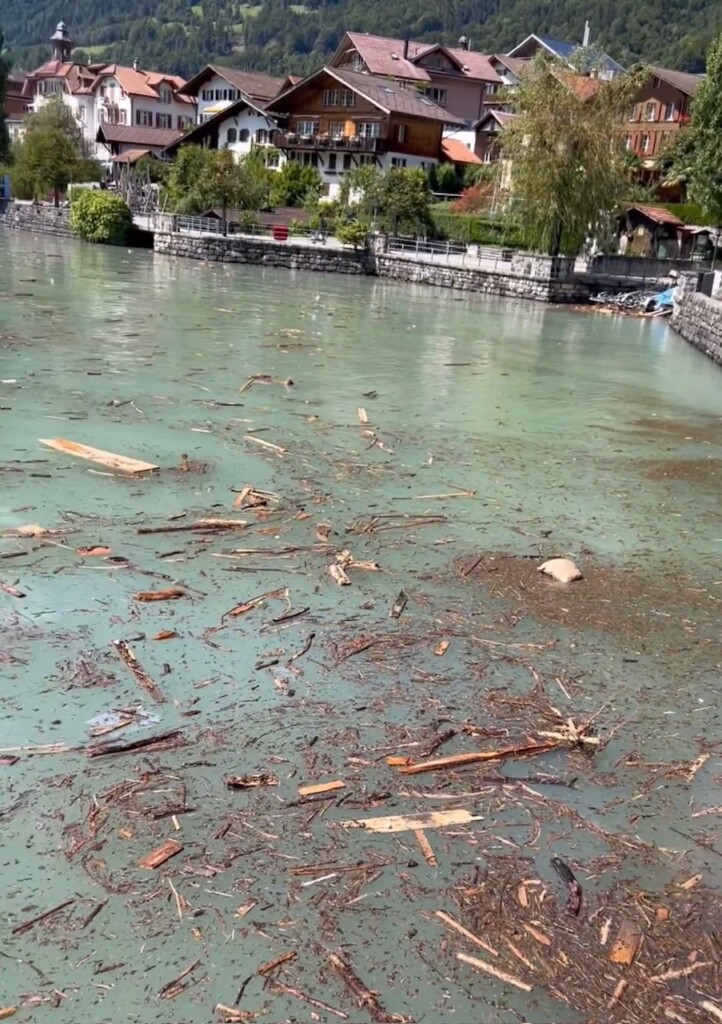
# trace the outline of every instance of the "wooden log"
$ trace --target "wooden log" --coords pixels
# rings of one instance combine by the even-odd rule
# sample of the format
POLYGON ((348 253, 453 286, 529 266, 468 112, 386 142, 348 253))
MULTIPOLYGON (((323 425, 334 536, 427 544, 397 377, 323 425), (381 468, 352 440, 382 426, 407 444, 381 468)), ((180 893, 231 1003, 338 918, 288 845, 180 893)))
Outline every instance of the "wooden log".
POLYGON ((76 902, 76 898, 71 898, 59 904, 47 911, 27 921, 15 926, 12 930, 11 934, 18 935, 30 930, 37 924, 43 921, 76 902))
POLYGON ((474 967, 506 983, 516 987, 526 992, 532 992, 532 986, 526 983, 512 975, 486 962, 462 953, 457 953, 457 959, 474 967))
POLYGON ((549 751, 558 747, 559 743, 536 743, 513 747, 509 747, 494 751, 480 751, 450 756, 416 764, 400 767, 401 774, 411 775, 448 768, 461 767, 466 765, 514 756, 525 756, 549 751))
POLYGON ((499 956, 498 950, 470 931, 465 928, 450 915, 442 911, 436 911, 436 916, 445 924, 463 936, 471 942, 484 950, 494 956, 499 956))
POLYGON ((303 786, 298 788, 298 793, 300 797, 312 796, 334 791, 344 788, 346 784, 342 780, 337 780, 332 782, 321 784, 303 786))
POLYGON ((433 867, 437 867, 438 863, 432 847, 425 833, 422 829, 415 829, 414 834, 415 838, 427 863, 433 867))
POLYGON ((394 1022, 402 1022, 407 1019, 399 1015, 388 1013, 381 1004, 377 992, 370 989, 357 975, 349 963, 339 955, 332 952, 329 956, 329 961, 331 965, 339 974, 343 981, 352 993, 356 996, 358 1007, 366 1010, 377 1024, 394 1024, 394 1022))
POLYGON ((91 461, 128 474, 136 474, 156 471, 159 466, 119 455, 61 438, 39 439, 39 443, 63 453, 91 461))
POLYGON ((134 653, 125 641, 121 640, 112 642, 119 656, 129 669, 137 682, 149 695, 157 703, 166 703, 166 698, 163 692, 148 674, 140 665, 134 653))
POLYGON ((179 842, 169 839, 161 846, 144 856, 138 863, 139 867, 151 870, 156 869, 161 866, 170 859, 182 851, 183 847, 179 842))
POLYGON ((179 588, 169 588, 164 590, 141 592, 135 593, 133 596, 134 600, 147 603, 151 602, 180 599, 187 596, 186 591, 179 588))
POLYGON ((465 824, 482 819, 481 815, 472 815, 469 811, 462 809, 427 812, 412 816, 395 815, 370 818, 339 821, 339 825, 346 828, 364 828, 371 832, 380 833, 394 833, 398 832, 422 830, 426 828, 440 828, 448 825, 465 824))
POLYGON ((296 951, 291 951, 281 955, 259 967, 256 973, 262 976, 266 976, 274 971, 279 967, 286 963, 291 962, 296 960, 298 955, 296 951))
POLYGON ((14 1016, 17 1011, 18 1007, 9 1007, 0 1008, 0 1020, 4 1020, 14 1016))
POLYGON ((147 753, 183 745, 180 741, 182 735, 181 730, 175 729, 164 733, 126 742, 100 744, 96 746, 86 748, 86 755, 91 758, 102 756, 129 753, 141 750, 147 753))

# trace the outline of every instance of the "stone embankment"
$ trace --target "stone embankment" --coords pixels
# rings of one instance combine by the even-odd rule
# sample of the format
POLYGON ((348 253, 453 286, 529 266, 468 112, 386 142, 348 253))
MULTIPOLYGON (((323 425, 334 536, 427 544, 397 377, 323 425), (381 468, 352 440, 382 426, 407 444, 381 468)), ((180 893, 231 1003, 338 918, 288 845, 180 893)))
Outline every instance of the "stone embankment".
POLYGON ((690 286, 692 282, 685 282, 686 286, 681 298, 672 315, 671 322, 672 328, 687 341, 722 367, 722 301, 693 290, 690 286))
POLYGON ((31 233, 37 233, 68 237, 76 237, 70 226, 70 211, 68 207, 38 206, 27 203, 19 203, 14 202, 5 204, 5 209, 0 212, 0 222, 9 228, 21 230, 31 233))
POLYGON ((321 272, 359 275, 375 273, 372 255, 365 250, 357 250, 327 246, 315 246, 236 236, 215 236, 193 237, 183 233, 159 232, 154 235, 154 251, 164 255, 201 260, 321 272))

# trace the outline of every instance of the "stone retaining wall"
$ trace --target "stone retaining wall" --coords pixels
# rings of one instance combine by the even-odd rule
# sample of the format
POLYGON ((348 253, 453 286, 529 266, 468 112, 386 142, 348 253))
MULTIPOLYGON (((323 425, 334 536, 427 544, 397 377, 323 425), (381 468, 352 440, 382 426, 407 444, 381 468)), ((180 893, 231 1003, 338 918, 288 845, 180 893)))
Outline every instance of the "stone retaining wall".
POLYGON ((373 258, 366 250, 340 249, 321 246, 295 245, 291 242, 278 242, 237 237, 193 237, 179 233, 156 233, 154 237, 154 250, 161 254, 200 260, 246 264, 322 272, 360 275, 374 273, 373 258))
POLYGON ((549 258, 538 258, 546 260, 544 266, 537 266, 538 259, 534 257, 528 257, 534 265, 529 267, 529 277, 521 273, 521 267, 515 267, 516 273, 508 273, 501 271, 490 271, 474 268, 460 268, 441 264, 427 263, 414 259, 397 255, 392 256, 376 254, 376 273, 380 277, 401 281, 455 289, 488 295, 550 303, 582 303, 588 301, 590 292, 589 285, 572 277, 565 277, 556 265, 551 266, 549 258))
POLYGON ((703 294, 686 289, 671 318, 671 325, 683 338, 722 367, 722 301, 710 298, 703 294))
POLYGON ((68 207, 57 208, 50 206, 35 206, 29 203, 10 202, 6 204, 5 210, 0 217, 0 223, 9 228, 22 230, 32 233, 48 234, 57 236, 76 237, 70 227, 70 211, 68 207))

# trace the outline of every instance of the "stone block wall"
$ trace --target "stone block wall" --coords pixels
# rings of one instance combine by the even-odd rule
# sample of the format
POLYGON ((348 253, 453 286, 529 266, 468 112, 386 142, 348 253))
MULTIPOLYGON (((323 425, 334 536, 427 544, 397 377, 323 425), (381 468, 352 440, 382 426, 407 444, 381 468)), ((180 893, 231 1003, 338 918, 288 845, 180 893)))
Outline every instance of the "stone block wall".
POLYGON ((237 237, 192 237, 184 234, 164 232, 154 234, 154 251, 166 255, 208 261, 275 267, 298 270, 359 275, 374 273, 373 256, 365 250, 342 249, 329 247, 304 245, 237 237))
POLYGON ((710 298, 704 294, 686 289, 672 316, 671 325, 683 338, 722 367, 722 301, 710 298))
POLYGON ((380 277, 401 281, 455 289, 486 295, 551 303, 583 303, 589 299, 589 286, 573 277, 569 277, 560 269, 550 267, 550 258, 528 256, 523 266, 517 265, 514 272, 489 271, 476 268, 462 268, 439 263, 425 262, 396 255, 391 256, 376 254, 376 273, 380 277), (544 267, 538 267, 535 261, 544 260, 544 267), (561 276, 550 276, 551 269, 561 276), (544 276, 534 276, 539 272, 544 276))
POLYGON ((0 216, 0 224, 6 227, 33 233, 47 234, 68 237, 76 237, 70 227, 70 210, 66 207, 56 208, 52 206, 35 206, 29 203, 13 202, 7 202, 4 212, 0 216))

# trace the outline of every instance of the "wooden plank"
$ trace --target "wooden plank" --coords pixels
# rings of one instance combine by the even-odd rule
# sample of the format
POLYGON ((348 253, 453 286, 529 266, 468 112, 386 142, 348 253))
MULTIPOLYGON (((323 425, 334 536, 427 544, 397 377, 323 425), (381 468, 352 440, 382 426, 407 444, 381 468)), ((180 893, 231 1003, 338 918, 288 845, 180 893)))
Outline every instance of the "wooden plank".
POLYGON ((526 983, 512 975, 493 966, 477 958, 469 956, 463 953, 457 953, 457 959, 474 967, 478 970, 482 971, 506 983, 516 987, 526 992, 532 992, 532 986, 526 983))
POLYGON ((465 928, 450 915, 442 911, 436 911, 436 916, 449 927, 453 929, 473 943, 494 956, 499 956, 498 950, 470 931, 465 928))
POLYGON ((163 845, 145 856, 138 863, 139 867, 145 868, 150 870, 156 869, 183 850, 183 846, 175 840, 167 840, 163 845))
POLYGON ((481 816, 473 815, 468 811, 463 809, 428 812, 412 816, 395 815, 353 820, 339 821, 338 824, 346 828, 364 828, 370 832, 383 833, 394 833, 404 831, 415 831, 430 828, 440 828, 448 825, 465 824, 482 819, 481 816))
POLYGON ((119 455, 61 438, 39 439, 39 443, 63 453, 94 462, 125 473, 134 474, 154 471, 158 469, 156 465, 119 455))
POLYGON ((559 746, 559 742, 545 742, 528 744, 515 747, 509 747, 494 751, 481 751, 455 755, 401 767, 400 772, 405 775, 411 775, 449 768, 461 767, 466 765, 514 756, 525 756, 549 751, 559 746))
POLYGON ((345 783, 339 780, 323 784, 310 785, 299 787, 298 793, 301 797, 317 795, 338 790, 345 787, 345 783))

